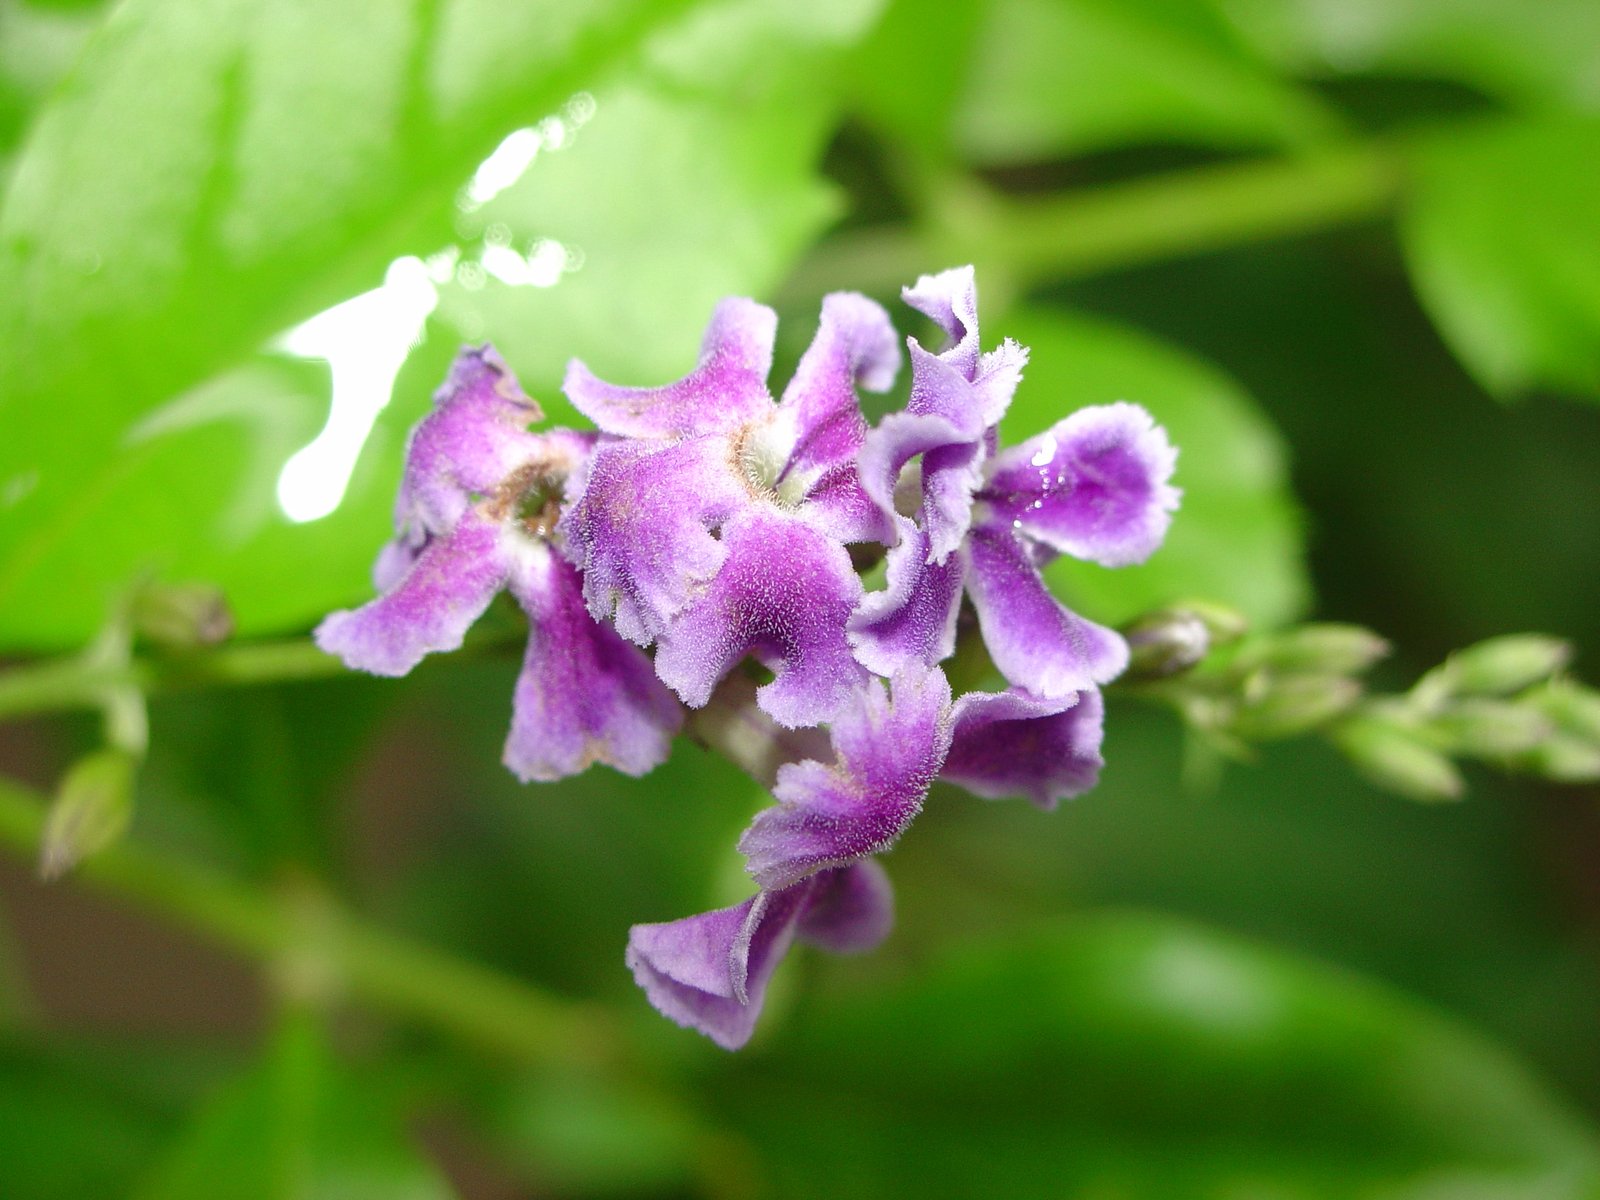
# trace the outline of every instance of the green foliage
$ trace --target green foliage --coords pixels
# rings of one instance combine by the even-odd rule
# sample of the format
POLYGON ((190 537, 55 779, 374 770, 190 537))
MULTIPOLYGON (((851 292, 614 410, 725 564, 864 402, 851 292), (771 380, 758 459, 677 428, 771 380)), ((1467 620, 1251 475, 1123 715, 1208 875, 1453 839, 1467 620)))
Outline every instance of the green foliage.
POLYGON ((1304 1197, 1475 1195, 1589 1196, 1600 1183, 1600 1164, 1591 1136, 1523 1068, 1477 1036, 1392 992, 1340 972, 1165 918, 1105 915, 953 950, 937 965, 923 964, 914 981, 816 1011, 740 1088, 751 1119, 780 1125, 780 1195, 815 1195, 817 1163, 826 1158, 829 1194, 965 1196, 982 1189, 1009 1196, 1243 1194, 1304 1197))
POLYGON ((1405 246, 1421 298, 1456 352, 1489 390, 1514 394, 1540 385, 1600 396, 1600 121, 1509 121, 1429 139, 1414 153, 1415 190, 1403 223, 1405 246))
POLYGON ((1312 97, 1262 64, 1205 0, 999 0, 990 5, 969 93, 956 124, 959 145, 971 159, 984 163, 1027 161, 1145 141, 1169 141, 1210 145, 1290 145, 1333 133, 1339 122, 1312 97))
POLYGON ((346 1071, 331 1058, 320 1031, 307 1016, 290 1016, 278 1031, 261 1062, 223 1089, 201 1110, 168 1154, 133 1193, 137 1200, 450 1200, 454 1193, 440 1173, 409 1144, 392 1109, 392 1094, 373 1080, 346 1071))

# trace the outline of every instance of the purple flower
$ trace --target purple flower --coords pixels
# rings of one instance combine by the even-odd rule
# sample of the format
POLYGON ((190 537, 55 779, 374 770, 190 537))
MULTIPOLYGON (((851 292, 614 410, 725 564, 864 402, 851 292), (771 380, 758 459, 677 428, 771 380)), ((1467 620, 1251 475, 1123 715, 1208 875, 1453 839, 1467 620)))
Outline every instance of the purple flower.
POLYGON ((383 594, 358 610, 332 613, 316 630, 317 644, 354 668, 392 677, 409 672, 427 653, 459 648, 467 630, 501 590, 509 590, 531 621, 527 652, 514 692, 512 724, 503 755, 506 765, 523 780, 561 778, 599 761, 631 774, 644 774, 666 758, 682 712, 641 652, 587 615, 577 571, 552 547, 551 538, 564 489, 592 452, 595 436, 560 429, 533 435, 524 427, 542 416, 491 349, 463 351, 429 413, 412 433, 396 509, 396 538, 380 554, 374 576, 383 594))
POLYGON ((667 923, 633 926, 625 960, 654 1007, 679 1024, 699 1031, 727 1050, 738 1049, 751 1037, 771 975, 796 937, 837 953, 858 953, 876 948, 893 925, 892 892, 880 865, 870 860, 817 874, 781 891, 764 891, 738 905, 667 923))
POLYGON ((934 663, 953 650, 955 621, 963 589, 971 597, 989 654, 1009 682, 1041 698, 1059 700, 1111 680, 1127 666, 1127 648, 1120 636, 1069 611, 1050 594, 1038 569, 1060 552, 1115 567, 1139 561, 1160 544, 1179 494, 1169 483, 1176 453, 1143 408, 1124 403, 1080 410, 1030 441, 997 453, 997 427, 1019 380, 1027 353, 1010 340, 988 355, 979 352, 973 271, 965 268, 922 279, 904 298, 945 328, 952 345, 936 356, 911 343, 913 386, 906 411, 886 418, 867 438, 860 456, 864 487, 889 512, 904 468, 920 459, 919 503, 915 519, 895 516, 899 542, 890 550, 886 590, 866 596, 849 623, 857 659, 877 674, 890 674, 911 662, 934 663))
POLYGON ((890 537, 888 518, 861 487, 856 458, 867 432, 854 388, 885 389, 892 383, 899 357, 894 331, 881 307, 857 294, 834 294, 825 299, 818 333, 779 403, 766 390, 776 319, 770 309, 745 299, 724 300, 711 319, 696 369, 676 383, 652 389, 606 385, 575 361, 564 386, 574 405, 616 440, 600 444, 560 525, 574 562, 582 567, 589 611, 641 645, 658 642, 657 673, 691 706, 705 705, 718 681, 745 655, 753 655, 776 675, 756 696, 764 710, 789 728, 818 724, 837 714, 867 677, 846 640, 845 623, 863 591, 843 544, 890 537))

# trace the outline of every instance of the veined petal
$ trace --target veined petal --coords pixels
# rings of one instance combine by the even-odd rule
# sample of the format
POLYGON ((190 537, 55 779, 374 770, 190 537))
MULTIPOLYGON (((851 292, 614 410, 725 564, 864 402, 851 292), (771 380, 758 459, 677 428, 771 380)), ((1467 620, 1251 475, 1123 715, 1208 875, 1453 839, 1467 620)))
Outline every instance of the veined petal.
POLYGON ((872 300, 855 293, 840 292, 824 297, 818 331, 783 395, 780 408, 795 440, 781 477, 797 471, 809 475, 852 461, 868 428, 859 408, 856 385, 881 393, 891 387, 900 363, 899 340, 885 310, 872 300))
POLYGON ((848 702, 865 676, 845 639, 845 623, 861 597, 862 587, 844 548, 799 519, 753 508, 734 517, 723 527, 721 544, 726 561, 705 590, 660 636, 656 672, 689 706, 704 706, 721 677, 749 653, 775 672, 775 678, 755 693, 760 707, 782 726, 799 727, 826 722, 848 702))
POLYGON ((619 441, 600 444, 589 463, 580 494, 569 505, 558 526, 570 556, 584 571, 584 594, 591 612, 599 621, 614 617, 617 630, 630 640, 646 645, 698 596, 723 565, 728 550, 711 532, 751 501, 748 491, 734 473, 727 438, 702 437, 666 444, 648 441, 619 441))
POLYGON ((915 285, 902 289, 902 298, 908 305, 932 319, 947 334, 951 344, 938 355, 969 381, 975 377, 979 360, 976 283, 974 268, 970 265, 920 277, 915 285))
POLYGON ((562 388, 575 407, 605 432, 621 436, 662 438, 726 432, 771 410, 772 402, 765 383, 771 366, 777 315, 769 308, 749 299, 734 297, 718 303, 704 336, 699 361, 692 372, 674 383, 655 388, 625 387, 602 382, 577 360, 570 362, 562 388))
POLYGON ((358 610, 336 612, 325 618, 314 633, 318 647, 343 659, 348 666, 378 675, 401 676, 413 668, 427 653, 458 649, 469 626, 481 615, 506 581, 507 564, 502 527, 468 508, 447 535, 432 539, 393 589, 358 610))
POLYGON ((542 418, 540 407, 523 393, 513 374, 491 347, 463 349, 455 360, 445 384, 435 393, 433 410, 414 428, 408 444, 405 469, 396 504, 396 527, 403 532, 415 525, 433 535, 448 532, 473 500, 494 490, 519 464, 539 449, 540 437, 527 431, 525 426, 542 418))
POLYGON ((952 653, 963 580, 963 563, 955 556, 942 563, 930 562, 928 535, 905 517, 896 517, 901 537, 887 555, 887 589, 865 595, 847 624, 847 633, 858 660, 875 674, 887 677, 913 664, 931 667, 952 653))
POLYGON ((892 699, 880 680, 872 680, 858 692, 854 703, 834 721, 830 734, 836 760, 831 766, 812 759, 781 766, 773 793, 779 802, 758 814, 738 844, 752 876, 765 889, 785 888, 820 870, 858 861, 892 846, 919 811, 928 788, 939 771, 950 743, 950 688, 941 671, 916 669, 903 672, 893 680, 892 699))
POLYGON ((1095 786, 1102 766, 1103 699, 1099 690, 1087 690, 1056 700, 1046 700, 1016 689, 1001 693, 968 693, 959 699, 954 707, 952 744, 940 776, 985 799, 1025 796, 1043 809, 1053 809, 1060 800, 1081 794, 1095 786))
POLYGON ((585 606, 578 571, 543 542, 520 539, 510 553, 509 587, 530 620, 530 636, 514 695, 512 727, 504 750, 504 762, 520 779, 548 781, 579 773, 597 761, 631 775, 644 775, 668 757, 671 739, 682 724, 682 710, 672 695, 656 678, 648 657, 608 627, 595 622, 585 606))
POLYGON ((1057 699, 1110 681, 1125 669, 1129 653, 1125 642, 1117 633, 1072 613, 1051 595, 1022 541, 1008 528, 980 526, 972 531, 968 552, 967 588, 976 608, 983 637, 995 665, 1010 683, 1047 699, 1057 699))
POLYGON ((1169 484, 1177 456, 1164 431, 1142 407, 1124 402, 1078 410, 1041 435, 1001 452, 993 461, 982 495, 999 519, 1057 551, 1112 567, 1141 562, 1161 543, 1179 500, 1179 491, 1169 484))

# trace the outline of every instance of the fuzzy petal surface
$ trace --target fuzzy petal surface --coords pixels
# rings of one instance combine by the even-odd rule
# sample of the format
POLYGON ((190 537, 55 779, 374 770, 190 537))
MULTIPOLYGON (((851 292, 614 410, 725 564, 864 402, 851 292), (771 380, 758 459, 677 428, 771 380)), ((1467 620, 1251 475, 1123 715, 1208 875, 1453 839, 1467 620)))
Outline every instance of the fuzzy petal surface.
POLYGON ((832 723, 831 738, 836 760, 830 766, 811 759, 781 766, 773 793, 778 803, 759 813, 738 843, 751 875, 765 889, 785 888, 819 871, 859 861, 892 845, 916 816, 949 748, 951 733, 951 692, 943 673, 936 669, 904 672, 894 678, 891 695, 877 679, 860 689, 853 704, 832 723))
POLYGON ((777 316, 771 309, 752 300, 735 297, 719 302, 705 333, 697 366, 686 377, 665 386, 654 388, 623 387, 600 381, 577 359, 569 364, 562 388, 575 407, 605 432, 624 437, 664 438, 726 432, 771 410, 772 403, 766 384, 772 361, 777 316))
POLYGON ((894 902, 892 886, 883 867, 872 858, 839 869, 823 872, 813 878, 813 889, 808 903, 801 915, 798 932, 801 940, 834 953, 854 954, 872 951, 886 939, 894 924, 894 902))
POLYGON ((393 589, 357 610, 335 612, 323 620, 314 633, 316 642, 325 652, 339 656, 352 668, 386 676, 405 675, 427 654, 459 648, 467 631, 506 583, 507 561, 502 528, 471 508, 463 513, 449 534, 431 540, 393 589))
POLYGON ((656 672, 689 706, 704 706, 717 682, 749 653, 774 672, 776 677, 756 691, 758 705, 780 724, 791 728, 818 724, 832 718, 857 691, 866 674, 853 657, 845 635, 845 623, 861 598, 862 586, 844 548, 799 519, 755 508, 737 515, 723 527, 721 545, 726 562, 704 591, 660 636, 656 672))
POLYGON ((867 429, 855 390, 857 386, 882 393, 892 385, 900 364, 899 341, 887 313, 879 304, 857 293, 832 293, 824 299, 818 331, 785 391, 780 406, 795 439, 785 472, 819 473, 853 460, 867 429))
POLYGON ((579 572, 543 542, 523 541, 512 549, 509 587, 530 620, 530 636, 514 694, 512 727, 504 751, 504 764, 523 781, 548 781, 579 773, 597 761, 634 776, 645 774, 667 758, 672 738, 682 725, 682 710, 670 692, 660 683, 646 654, 591 617, 584 603, 579 572))
POLYGON ((655 1009, 680 1025, 700 1032, 725 1049, 736 1050, 748 1041, 761 1010, 768 980, 794 940, 797 919, 810 893, 809 884, 777 894, 762 892, 742 904, 666 923, 636 925, 631 929, 625 961, 655 1009))
POLYGON ((396 524, 402 531, 415 525, 435 535, 448 532, 476 497, 493 491, 524 460, 538 451, 540 438, 525 428, 542 417, 539 407, 523 393, 513 374, 491 347, 461 350, 444 385, 435 393, 433 410, 414 428, 407 447, 405 468, 396 504, 396 524))
POLYGON ((570 504, 558 527, 571 557, 583 569, 585 596, 591 612, 600 621, 614 617, 619 633, 638 644, 647 644, 702 593, 727 560, 727 548, 712 532, 737 511, 750 504, 750 494, 730 468, 728 440, 713 435, 670 444, 645 440, 602 443, 589 463, 581 494, 570 504))
POLYGON ((986 799, 1024 796, 1043 809, 1054 809, 1060 800, 1081 794, 1095 786, 1102 766, 1103 698, 1098 690, 1083 691, 1058 700, 1046 700, 1016 689, 1000 693, 968 693, 955 702, 952 744, 940 777, 986 799))
POLYGON ((1070 612, 1049 592, 1027 548, 1009 527, 980 526, 972 531, 968 549, 967 589, 976 609, 983 637, 994 663, 1009 682, 1046 699, 1057 699, 1110 681, 1126 669, 1128 646, 1119 634, 1070 612))
POLYGON ((928 535, 907 518, 897 517, 901 538, 887 553, 887 589, 865 595, 850 619, 847 632, 858 661, 875 674, 887 677, 914 665, 932 666, 953 653, 963 581, 963 562, 954 556, 941 563, 930 562, 928 535))
POLYGON ((1044 433, 1000 453, 992 463, 982 496, 999 518, 1056 551, 1112 567, 1141 562, 1160 545, 1179 501, 1179 491, 1169 484, 1177 456, 1164 431, 1142 407, 1125 402, 1079 410, 1044 433))

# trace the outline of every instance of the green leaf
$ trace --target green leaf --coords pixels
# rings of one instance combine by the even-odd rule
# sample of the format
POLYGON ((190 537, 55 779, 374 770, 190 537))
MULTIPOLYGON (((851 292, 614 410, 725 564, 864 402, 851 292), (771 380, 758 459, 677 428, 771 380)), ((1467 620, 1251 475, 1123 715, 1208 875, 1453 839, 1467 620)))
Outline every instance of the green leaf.
POLYGON ((911 149, 937 161, 949 156, 952 121, 959 97, 965 88, 974 56, 975 36, 986 9, 985 0, 949 0, 932 13, 920 0, 895 0, 853 60, 852 85, 857 103, 867 118, 911 149))
POLYGON ((1233 21, 1239 33, 1287 70, 1314 75, 1378 72, 1455 80, 1533 110, 1569 109, 1592 112, 1600 108, 1600 92, 1595 83, 1600 66, 1600 7, 1587 0, 1541 0, 1534 4, 1488 3, 1477 0, 1224 0, 1216 6, 1233 21))
POLYGON ((1302 613, 1310 595, 1299 520, 1289 488, 1282 440, 1240 387, 1213 368, 1141 334, 1098 320, 1035 309, 1020 311, 1005 320, 1004 329, 1032 350, 1029 365, 1002 430, 1002 441, 1017 442, 1053 424, 1080 406, 1128 400, 1145 406, 1167 430, 1179 453, 1176 481, 1184 495, 1165 544, 1144 565, 1113 570, 1060 558, 1046 574, 1068 599, 1099 620, 1118 622, 1180 599, 1206 599, 1231 604, 1263 627, 1286 622, 1302 613))
POLYGON ((388 4, 342 18, 335 38, 307 4, 236 4, 235 17, 133 2, 90 50, 71 86, 45 115, 0 218, 0 268, 18 285, 0 293, 0 423, 0 644, 70 644, 94 629, 121 582, 138 570, 222 584, 245 633, 292 626, 367 595, 369 562, 386 532, 405 428, 421 414, 458 339, 494 337, 532 390, 548 401, 570 355, 624 378, 665 378, 691 364, 704 320, 720 295, 768 289, 832 209, 811 171, 827 126, 829 90, 815 86, 876 9, 871 0, 839 0, 791 11, 756 2, 491 6, 455 0, 410 15, 388 4), (327 408, 322 368, 259 356, 266 340, 330 302, 377 283, 394 256, 451 250, 472 262, 497 238, 523 254, 538 237, 581 250, 584 264, 553 288, 447 284, 425 350, 409 360, 332 517, 291 525, 273 498, 277 469, 315 433, 327 408), (581 84, 593 89, 593 119, 536 160, 521 182, 472 212, 459 207, 464 185, 499 138, 552 112, 581 84))
POLYGON ((1504 122, 1430 138, 1415 147, 1413 190, 1402 228, 1409 265, 1422 300, 1453 349, 1486 387, 1502 395, 1543 385, 1600 396, 1600 130, 1600 121, 1504 122))
POLYGON ((814 1194, 816 1163, 826 1160, 829 1195, 1180 1196, 1344 1197, 1590 1197, 1600 1182, 1594 1136, 1520 1064, 1481 1036, 1392 991, 1345 973, 1164 917, 1108 914, 1052 925, 1030 935, 971 944, 902 985, 810 1009, 806 1027, 736 1082, 739 1110, 777 1157, 780 1195, 814 1194))
POLYGON ((448 1200, 455 1195, 438 1170, 408 1144, 384 1093, 370 1081, 345 1074, 330 1058, 319 1031, 305 1018, 292 1016, 279 1031, 264 1060, 225 1089, 203 1108, 166 1159, 160 1162, 134 1194, 142 1200, 448 1200))
POLYGON ((1233 146, 1297 144, 1335 132, 1337 121, 1315 98, 1276 76, 1202 0, 995 0, 981 41, 971 85, 957 123, 957 136, 966 154, 980 163, 1037 160, 1140 142, 1233 146))

